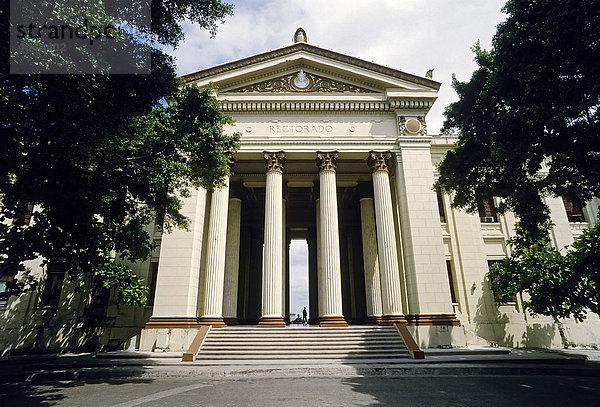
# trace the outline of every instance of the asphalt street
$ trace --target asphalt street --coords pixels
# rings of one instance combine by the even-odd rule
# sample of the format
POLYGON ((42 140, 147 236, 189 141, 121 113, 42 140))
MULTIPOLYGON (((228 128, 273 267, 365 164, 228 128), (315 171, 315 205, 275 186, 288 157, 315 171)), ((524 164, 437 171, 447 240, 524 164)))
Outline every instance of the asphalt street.
POLYGON ((553 406, 557 405, 576 406, 598 406, 600 395, 600 380, 596 377, 530 376, 498 376, 343 377, 312 377, 290 378, 263 377, 224 379, 184 377, 97 379, 31 382, 0 385, 0 406, 116 406, 121 407, 144 406, 384 406, 553 406))

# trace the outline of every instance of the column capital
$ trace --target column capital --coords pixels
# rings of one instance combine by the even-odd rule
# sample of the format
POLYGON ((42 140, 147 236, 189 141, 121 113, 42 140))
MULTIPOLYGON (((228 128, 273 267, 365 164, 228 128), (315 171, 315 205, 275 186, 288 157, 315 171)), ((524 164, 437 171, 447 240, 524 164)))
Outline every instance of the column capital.
POLYGON ((326 170, 335 172, 337 166, 338 152, 336 151, 325 152, 321 151, 317 151, 316 163, 320 170, 321 171, 326 171, 326 170))
POLYGON ((388 172, 391 163, 390 161, 392 157, 392 153, 389 151, 382 152, 370 151, 367 160, 367 164, 371 167, 373 172, 378 171, 384 171, 388 172))
POLYGON ((263 154, 265 160, 265 164, 267 171, 272 171, 283 172, 283 168, 285 164, 285 154, 283 151, 273 152, 264 151, 263 154))

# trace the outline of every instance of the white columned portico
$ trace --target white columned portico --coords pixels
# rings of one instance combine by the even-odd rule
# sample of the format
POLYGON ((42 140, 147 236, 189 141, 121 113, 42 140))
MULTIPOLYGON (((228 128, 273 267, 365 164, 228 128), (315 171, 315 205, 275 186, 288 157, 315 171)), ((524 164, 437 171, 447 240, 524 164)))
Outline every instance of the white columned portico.
POLYGON ((320 240, 322 284, 319 288, 320 320, 320 326, 347 326, 342 309, 341 271, 340 258, 338 215, 336 183, 336 167, 338 152, 317 152, 317 164, 320 170, 319 176, 320 184, 320 240))
POLYGON ((267 169, 266 178, 265 212, 264 235, 263 285, 262 296, 262 312, 258 327, 285 327, 285 322, 283 316, 283 256, 283 214, 282 199, 283 175, 282 171, 285 161, 285 156, 282 150, 278 152, 264 152, 265 165, 267 169))
POLYGON ((223 314, 226 325, 238 325, 237 316, 238 282, 239 267, 241 210, 242 201, 238 198, 229 198, 229 207, 227 221, 227 237, 225 267, 225 276, 223 296, 223 314))
POLYGON ((372 170, 377 237, 380 271, 383 318, 384 323, 406 322, 402 309, 401 287, 398 263, 397 248, 395 235, 394 222, 388 169, 389 161, 392 157, 391 152, 377 152, 371 151, 367 161, 372 170))
POLYGON ((377 248, 377 240, 375 226, 375 218, 372 198, 362 198, 360 201, 361 225, 363 254, 364 272, 366 301, 367 319, 368 324, 378 324, 381 320, 383 315, 381 298, 380 271, 377 248))
POLYGON ((216 188, 212 191, 208 235, 206 265, 206 273, 204 281, 204 289, 202 314, 199 320, 199 325, 211 325, 214 327, 225 327, 223 315, 223 296, 225 268, 226 243, 227 239, 227 226, 229 195, 229 176, 225 180, 225 185, 216 188))

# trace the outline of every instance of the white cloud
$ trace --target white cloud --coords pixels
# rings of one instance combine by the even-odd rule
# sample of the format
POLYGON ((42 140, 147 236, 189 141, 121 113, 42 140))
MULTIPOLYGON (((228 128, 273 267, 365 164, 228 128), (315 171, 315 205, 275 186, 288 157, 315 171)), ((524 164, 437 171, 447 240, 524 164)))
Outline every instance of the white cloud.
POLYGON ((505 18, 500 10, 506 0, 370 0, 323 0, 254 1, 236 1, 235 15, 227 20, 213 40, 207 33, 190 24, 185 24, 186 40, 171 54, 177 57, 178 74, 182 74, 280 47, 290 44, 296 28, 303 27, 307 33, 311 44, 419 75, 423 75, 429 68, 435 68, 434 79, 442 83, 438 100, 427 117, 430 134, 436 134, 443 123, 442 112, 445 106, 457 99, 451 85, 451 74, 455 72, 460 80, 468 79, 475 68, 471 47, 479 39, 483 47, 489 47, 496 25, 505 18))

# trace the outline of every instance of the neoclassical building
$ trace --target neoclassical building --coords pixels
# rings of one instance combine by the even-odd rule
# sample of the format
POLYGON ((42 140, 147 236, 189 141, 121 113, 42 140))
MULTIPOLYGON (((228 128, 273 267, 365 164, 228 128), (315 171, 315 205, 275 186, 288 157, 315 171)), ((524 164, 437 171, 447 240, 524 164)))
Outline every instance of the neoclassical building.
MULTIPOLYGON (((218 328, 237 324, 284 328, 289 322, 289 244, 292 239, 305 239, 308 245, 310 323, 328 327, 344 327, 350 324, 377 324, 406 323, 421 346, 462 346, 487 340, 510 346, 563 347, 600 345, 600 320, 592 313, 583 324, 530 315, 523 309, 521 297, 498 303, 485 278, 490 263, 508 255, 506 242, 514 232, 514 215, 496 213, 494 202, 482 203, 480 214, 468 214, 450 207, 449 197, 436 194, 432 187, 436 177, 436 165, 456 143, 457 137, 428 135, 425 117, 436 99, 440 83, 433 80, 429 71, 425 76, 414 75, 308 44, 306 33, 300 28, 289 46, 184 75, 185 83, 203 86, 213 85, 222 109, 236 120, 225 132, 241 134, 239 150, 235 152, 231 174, 224 186, 211 191, 198 188, 183 200, 182 213, 190 219, 190 229, 163 232, 159 225, 147 227, 158 248, 149 261, 132 266, 151 286, 151 301, 146 310, 108 304, 96 334, 101 346, 117 347, 131 340, 131 346, 144 350, 185 350, 202 324, 218 328)), ((44 323, 43 292, 25 295, 4 304, 5 331, 0 338, 1 350, 31 347, 34 339, 48 349, 83 346, 83 326, 69 322, 89 313, 89 299, 68 294, 64 288, 55 301, 58 318, 45 335, 15 341, 15 337, 44 323)), ((597 218, 598 199, 579 209, 559 198, 546 198, 555 225, 551 235, 557 247, 565 247, 597 218)), ((52 270, 39 270, 41 275, 52 276, 52 270)))
MULTIPOLYGON (((193 220, 192 229, 162 236, 153 314, 142 333, 141 348, 150 349, 164 332, 207 325, 218 327, 237 324, 251 324, 260 327, 285 327, 289 313, 289 240, 307 239, 309 254, 309 297, 310 321, 321 326, 407 322, 423 346, 464 345, 469 335, 504 342, 498 336, 504 310, 511 322, 523 314, 522 329, 529 323, 518 300, 496 305, 484 278, 489 263, 507 255, 506 241, 513 232, 514 217, 496 215, 493 203, 486 203, 481 217, 450 209, 448 197, 438 196, 432 188, 436 174, 435 166, 456 141, 453 137, 429 137, 424 119, 436 98, 440 83, 427 76, 417 76, 310 45, 303 29, 298 30, 289 46, 182 76, 186 83, 202 86, 214 85, 223 110, 236 120, 226 131, 241 133, 240 146, 226 186, 212 191, 198 190, 185 202, 184 211, 193 220)), ((550 199, 557 245, 569 244, 587 223, 570 224, 561 200, 550 199)), ((597 215, 585 207, 587 221, 594 221, 597 215)))

